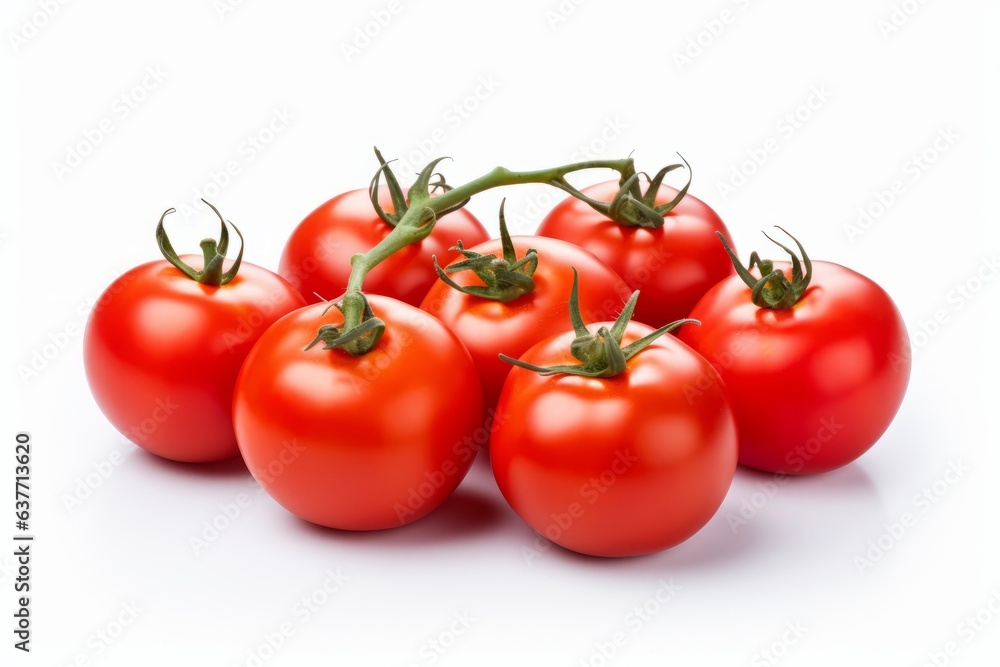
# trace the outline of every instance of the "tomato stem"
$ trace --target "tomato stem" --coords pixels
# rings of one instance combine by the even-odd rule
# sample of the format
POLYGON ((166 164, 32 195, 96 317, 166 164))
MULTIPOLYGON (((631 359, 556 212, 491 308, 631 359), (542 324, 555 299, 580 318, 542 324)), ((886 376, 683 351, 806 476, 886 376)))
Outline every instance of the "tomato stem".
POLYGON ((743 266, 720 232, 716 232, 740 277, 751 289, 751 301, 759 307, 777 310, 790 308, 801 299, 810 283, 812 275, 812 262, 800 242, 784 229, 776 225, 775 227, 783 232, 793 240, 802 256, 801 260, 792 250, 764 233, 765 237, 777 245, 790 255, 792 266, 792 280, 788 280, 783 271, 773 269, 773 260, 762 260, 756 251, 752 252, 748 266, 743 266), (757 265, 762 277, 758 278, 750 272, 757 265))
POLYGON ((576 336, 570 346, 570 352, 581 364, 541 367, 500 354, 500 359, 511 364, 545 375, 568 374, 589 377, 613 377, 625 371, 628 361, 648 347, 654 341, 674 329, 685 324, 701 325, 697 319, 683 319, 668 324, 622 348, 621 343, 628 324, 631 320, 640 292, 635 290, 610 329, 602 325, 594 335, 589 331, 584 323, 580 312, 578 292, 578 276, 574 267, 574 279, 569 304, 570 317, 576 336))
MULTIPOLYGON (((344 328, 339 328, 334 325, 324 325, 320 327, 316 336, 303 350, 307 351, 320 342, 324 343, 324 349, 345 348, 349 345, 356 343, 367 350, 372 348, 378 342, 385 330, 385 323, 375 316, 367 299, 362 295, 364 310, 362 323, 348 331, 344 328)), ((324 315, 332 307, 336 307, 343 312, 342 303, 338 302, 330 305, 323 311, 324 315)))
MULTIPOLYGON (((374 267, 405 246, 421 241, 430 234, 438 217, 464 206, 473 195, 496 187, 532 183, 548 184, 575 195, 579 192, 565 180, 568 174, 587 169, 611 169, 619 172, 623 181, 635 175, 633 159, 629 158, 614 160, 591 160, 540 170, 517 172, 499 166, 487 173, 463 185, 453 187, 440 180, 432 183, 437 165, 445 158, 435 159, 422 170, 408 193, 408 200, 404 204, 394 189, 393 183, 398 184, 388 164, 375 149, 381 166, 371 184, 373 202, 380 217, 395 226, 393 230, 375 246, 366 252, 355 254, 351 259, 352 268, 346 292, 337 306, 342 310, 345 320, 339 335, 345 336, 365 320, 365 303, 362 293, 364 279, 374 267), (385 213, 376 202, 381 174, 386 174, 395 209, 392 215, 385 213), (435 196, 431 195, 431 188, 444 190, 435 196)), ((373 345, 371 336, 355 338, 341 347, 353 355, 365 354, 373 345)))
POLYGON ((499 218, 502 257, 466 250, 460 240, 452 250, 457 250, 466 258, 443 269, 438 264, 436 256, 432 256, 433 265, 440 279, 450 287, 466 294, 507 303, 533 291, 536 286, 532 277, 538 265, 539 259, 536 249, 529 249, 522 258, 518 258, 505 221, 504 208, 506 199, 501 202, 499 218), (485 285, 462 286, 451 279, 448 273, 467 271, 473 271, 485 285))
POLYGON ((156 229, 156 240, 165 259, 187 276, 203 285, 220 286, 229 283, 237 274, 241 264, 243 253, 243 237, 238 228, 230 222, 240 239, 240 249, 236 259, 229 271, 223 272, 224 264, 229 244, 229 234, 226 226, 227 222, 216 207, 203 199, 201 201, 210 207, 220 219, 221 231, 219 241, 208 237, 199 243, 204 256, 203 268, 200 272, 181 260, 170 242, 164 227, 164 219, 169 214, 177 211, 173 208, 169 208, 162 214, 156 229))
MULTIPOLYGON (((375 148, 375 154, 381 166, 372 179, 369 188, 369 196, 377 215, 385 222, 394 227, 398 224, 408 209, 410 205, 404 192, 397 179, 384 159, 379 150, 375 148), (387 213, 382 207, 379 200, 381 178, 384 173, 394 210, 392 214, 387 213)), ((432 185, 432 190, 439 189, 446 192, 454 188, 446 183, 443 175, 432 173, 437 164, 445 158, 439 158, 431 163, 425 170, 428 174, 426 185, 432 185), (439 180, 430 183, 430 178, 437 175, 439 180)), ((437 212, 437 218, 463 207, 470 200, 466 199, 437 212)))
POLYGON ((665 216, 679 204, 689 190, 693 173, 688 162, 678 153, 682 162, 665 166, 651 178, 646 173, 622 173, 619 190, 609 203, 591 198, 582 192, 572 188, 566 190, 573 195, 610 219, 626 227, 642 227, 655 230, 665 224, 665 216), (673 171, 685 167, 688 172, 688 180, 671 201, 660 205, 655 203, 661 185, 666 175, 673 171), (644 193, 640 185, 640 177, 645 177, 649 185, 644 193))

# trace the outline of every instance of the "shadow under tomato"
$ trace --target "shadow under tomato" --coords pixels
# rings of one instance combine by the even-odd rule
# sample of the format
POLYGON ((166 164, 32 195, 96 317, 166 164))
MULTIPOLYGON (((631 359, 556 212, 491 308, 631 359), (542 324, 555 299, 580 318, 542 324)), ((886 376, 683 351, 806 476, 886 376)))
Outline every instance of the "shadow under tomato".
POLYGON ((175 461, 163 458, 137 447, 138 451, 130 455, 135 458, 137 464, 159 472, 196 478, 215 479, 224 479, 244 477, 250 477, 250 473, 242 458, 238 456, 222 461, 206 463, 188 463, 175 461))
POLYGON ((871 519, 881 514, 882 502, 878 487, 863 462, 857 461, 832 471, 811 475, 797 475, 780 478, 771 473, 740 467, 734 485, 740 499, 752 499, 755 494, 759 500, 763 491, 770 489, 771 496, 766 495, 768 505, 771 498, 780 495, 794 500, 781 509, 808 517, 810 525, 821 524, 830 532, 837 528, 843 528, 842 535, 848 535, 871 519))
POLYGON ((766 547, 769 539, 766 535, 749 531, 743 536, 734 536, 725 524, 725 518, 717 514, 708 525, 684 542, 664 551, 639 556, 611 557, 594 556, 578 553, 553 544, 540 558, 552 557, 573 566, 595 571, 625 572, 644 576, 663 576, 703 569, 711 569, 728 562, 737 562, 766 547))
MULTIPOLYGON (((759 507, 756 514, 735 527, 730 522, 739 515, 743 502, 775 479, 773 474, 742 467, 738 468, 733 486, 722 505, 710 521, 691 538, 667 550, 647 555, 611 558, 581 554, 552 544, 537 557, 558 559, 570 566, 587 569, 661 576, 717 568, 721 565, 748 562, 772 553, 779 554, 783 549, 784 539, 793 540, 816 525, 827 530, 841 519, 854 525, 836 526, 833 534, 857 530, 857 512, 845 511, 845 506, 872 507, 876 512, 879 505, 876 485, 862 465, 852 464, 840 469, 819 475, 786 477, 775 489, 777 494, 796 498, 796 504, 805 503, 813 506, 808 513, 812 517, 797 528, 788 523, 789 517, 776 508, 759 507)), ((536 545, 536 537, 532 531, 524 543, 536 545)))
MULTIPOLYGON (((875 486, 874 482, 862 463, 857 461, 837 469, 822 473, 807 475, 786 475, 781 485, 791 488, 798 486, 809 486, 818 490, 829 491, 841 491, 849 493, 875 493, 875 486)), ((775 474, 747 467, 741 465, 737 469, 737 478, 742 478, 755 482, 764 483, 775 480, 775 474)))
POLYGON ((485 448, 481 448, 478 452, 462 484, 471 484, 475 485, 484 484, 489 487, 497 489, 491 466, 489 450, 485 448))
POLYGON ((426 516, 410 524, 396 528, 371 531, 351 531, 325 527, 302 520, 297 521, 298 528, 311 535, 324 539, 344 542, 413 547, 438 545, 442 543, 472 538, 496 530, 506 519, 505 514, 493 499, 479 492, 459 488, 439 507, 426 516))
POLYGON ((733 558, 754 558, 761 555, 778 559, 789 553, 798 553, 805 543, 821 548, 827 541, 833 549, 838 542, 857 532, 863 523, 858 517, 878 513, 879 501, 877 488, 872 478, 862 465, 855 463, 830 472, 814 475, 783 477, 778 483, 774 474, 743 467, 738 468, 732 490, 708 527, 683 544, 666 553, 665 564, 669 566, 691 567, 733 558))

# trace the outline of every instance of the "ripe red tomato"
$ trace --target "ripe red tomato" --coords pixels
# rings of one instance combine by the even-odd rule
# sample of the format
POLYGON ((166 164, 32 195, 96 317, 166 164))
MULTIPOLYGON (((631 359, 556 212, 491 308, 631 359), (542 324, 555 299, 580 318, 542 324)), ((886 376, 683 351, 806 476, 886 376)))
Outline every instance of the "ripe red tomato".
MULTIPOLYGON (((485 406, 495 406, 511 365, 499 359, 500 352, 516 359, 533 344, 541 339, 566 330, 569 321, 567 296, 573 283, 575 268, 581 276, 580 305, 585 322, 601 321, 616 316, 629 296, 630 290, 613 270, 590 253, 564 241, 540 237, 513 237, 512 242, 519 259, 532 249, 537 251, 539 262, 532 276, 535 286, 533 290, 510 301, 502 302, 464 293, 439 280, 433 285, 421 304, 421 308, 440 319, 467 347, 476 365, 482 385, 485 406)), ((473 247, 468 251, 502 257, 501 239, 494 239, 473 247)), ((482 285, 483 281, 469 270, 449 275, 461 286, 482 285)))
MULTIPOLYGON (((884 433, 902 402, 910 373, 909 346, 904 323, 892 300, 880 286, 861 274, 834 263, 813 261, 811 280, 798 302, 783 310, 757 307, 751 300, 751 289, 736 275, 709 291, 690 314, 702 322, 702 327, 684 326, 678 337, 711 361, 719 371, 733 399, 740 436, 740 462, 746 466, 772 472, 807 474, 831 470, 849 463, 867 451, 884 433)), ((774 261, 774 268, 791 278, 791 264, 774 261)))
MULTIPOLYGON (((309 303, 317 303, 325 299, 334 300, 345 292, 351 268, 352 255, 371 249, 392 231, 393 227, 376 215, 367 190, 358 189, 341 194, 324 203, 305 218, 292 233, 281 255, 279 273, 295 286, 309 303)), ((365 278, 365 293, 389 296, 417 306, 437 277, 431 259, 435 255, 443 262, 451 261, 458 253, 450 249, 461 239, 466 245, 474 245, 490 239, 489 233, 473 215, 462 208, 440 217, 428 237, 398 251, 373 269, 365 278)), ((387 185, 379 188, 379 200, 382 207, 391 214, 393 209, 387 185)))
POLYGON ((340 350, 324 350, 319 344, 305 351, 321 325, 343 325, 343 314, 325 304, 315 304, 288 314, 265 333, 249 355, 237 381, 233 405, 233 417, 241 452, 251 472, 267 493, 297 517, 328 527, 353 530, 373 530, 403 525, 424 516, 443 502, 464 478, 488 432, 484 429, 482 399, 474 364, 461 342, 439 321, 419 309, 385 296, 371 295, 369 303, 388 328, 369 353, 355 358, 340 350))
MULTIPOLYGON (((635 319, 655 327, 686 317, 704 293, 719 281, 733 274, 733 266, 714 233, 722 232, 730 243, 729 232, 719 217, 707 204, 687 193, 672 210, 664 216, 665 222, 661 228, 628 227, 615 222, 576 197, 569 197, 560 203, 545 217, 536 234, 567 240, 594 254, 617 272, 632 290, 639 289, 643 296, 636 308, 635 319)), ((609 181, 585 188, 581 191, 593 199, 609 202, 619 190, 618 181, 609 181)), ((675 198, 678 190, 662 184, 657 192, 656 205, 664 204, 675 198)))
MULTIPOLYGON (((185 462, 210 462, 239 455, 231 418, 233 390, 239 369, 254 343, 271 324, 288 312, 305 305, 303 299, 284 279, 265 269, 243 262, 232 281, 220 286, 205 285, 191 279, 164 259, 140 265, 121 276, 105 291, 87 322, 84 340, 85 369, 90 388, 99 407, 115 428, 137 445, 164 458, 185 462)), ((202 257, 186 256, 180 258, 198 270, 202 269, 202 257)))
MULTIPOLYGON (((495 427, 490 446, 491 462, 498 486, 511 506, 534 530, 555 543, 579 553, 600 556, 634 556, 663 550, 684 541, 707 523, 720 506, 733 480, 737 458, 736 428, 729 399, 716 372, 706 360, 672 336, 664 336, 628 361, 623 373, 609 378, 562 375, 547 376, 519 367, 513 368, 502 390, 497 413, 505 418, 495 427), (693 399, 684 391, 685 386, 704 380, 705 389, 693 399)), ((546 366, 576 363, 568 350, 576 335, 571 332, 545 339, 529 349, 519 361, 546 366)), ((634 321, 625 328, 622 344, 627 344, 651 333, 653 329, 634 321)))

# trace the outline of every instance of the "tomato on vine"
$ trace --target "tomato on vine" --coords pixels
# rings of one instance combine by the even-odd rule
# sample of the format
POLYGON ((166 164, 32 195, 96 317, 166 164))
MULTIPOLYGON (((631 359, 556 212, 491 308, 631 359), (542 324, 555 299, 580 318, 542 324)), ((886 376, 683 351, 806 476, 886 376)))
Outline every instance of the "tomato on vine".
POLYGON ((243 247, 230 266, 225 266, 229 240, 226 222, 215 207, 208 204, 221 220, 221 237, 202 241, 203 258, 176 255, 162 224, 170 209, 162 215, 156 231, 157 242, 165 259, 146 263, 125 273, 106 290, 87 321, 84 338, 84 357, 87 380, 97 404, 114 427, 132 442, 158 456, 182 462, 211 462, 239 455, 231 418, 233 390, 240 367, 254 343, 273 321, 306 303, 288 282, 270 271, 242 261, 243 247))
POLYGON ((375 337, 371 327, 359 335, 374 337, 364 355, 356 357, 341 352, 344 317, 338 308, 316 303, 287 315, 264 333, 248 357, 236 385, 233 414, 237 438, 247 467, 268 494, 296 516, 319 525, 347 530, 376 530, 409 524, 441 505, 466 475, 478 450, 477 429, 483 428, 483 406, 476 368, 461 342, 435 318, 412 306, 385 296, 368 296, 365 320, 385 329, 375 337))
POLYGON ((718 510, 733 480, 737 459, 736 427, 730 401, 716 370, 702 357, 667 332, 691 320, 681 320, 655 330, 631 319, 639 292, 633 295, 616 321, 596 324, 594 334, 584 325, 578 309, 577 287, 574 283, 571 301, 573 331, 543 339, 515 360, 505 356, 514 366, 504 385, 497 410, 505 419, 494 430, 490 446, 491 465, 499 488, 516 513, 538 533, 567 549, 594 556, 629 556, 646 554, 673 547, 698 531, 718 510), (699 381, 704 389, 693 399, 684 387, 699 381))
POLYGON ((714 210, 688 192, 690 180, 679 190, 662 183, 667 174, 684 166, 687 162, 664 167, 651 179, 645 193, 640 186, 640 174, 632 174, 617 181, 603 182, 578 191, 569 189, 572 195, 557 205, 545 218, 536 233, 569 241, 594 254, 617 272, 632 290, 640 289, 645 297, 637 306, 635 316, 639 321, 655 327, 688 316, 697 301, 715 284, 733 274, 733 268, 726 253, 717 243, 716 234, 720 233, 732 244, 727 228, 714 210))
MULTIPOLYGON (((365 295, 363 288, 369 274, 434 234, 439 217, 458 211, 472 195, 494 187, 530 182, 568 188, 565 175, 582 169, 611 168, 624 175, 635 173, 631 159, 592 161, 521 173, 501 167, 454 189, 441 181, 431 186, 438 158, 424 168, 408 191, 406 202, 386 162, 379 157, 381 166, 372 182, 373 204, 379 216, 388 216, 378 202, 379 180, 385 174, 397 214, 394 227, 371 247, 351 256, 343 295, 330 306, 317 304, 297 311, 278 321, 263 335, 246 360, 236 385, 233 414, 240 450, 256 478, 277 501, 299 517, 326 526, 356 530, 385 528, 409 523, 432 511, 453 491, 471 464, 476 444, 484 439, 482 387, 472 356, 456 335, 430 314, 384 295, 365 295)), ((510 300, 546 275, 530 251, 502 241, 503 260, 476 253, 466 255, 466 267, 479 268, 483 286, 464 285, 464 291, 480 297, 489 289, 510 300)), ((610 280, 614 272, 594 270, 610 280)))
POLYGON ((500 238, 467 249, 460 243, 457 248, 463 257, 442 269, 435 263, 439 278, 422 301, 421 308, 437 317, 462 340, 475 361, 487 406, 495 406, 505 379, 511 367, 497 356, 502 352, 517 357, 537 341, 565 329, 569 306, 566 297, 574 280, 574 266, 586 291, 579 305, 586 321, 601 321, 619 312, 628 295, 627 287, 615 272, 591 254, 567 242, 543 237, 509 237, 501 204, 500 217, 500 238))
MULTIPOLYGON (((380 186, 378 174, 368 190, 354 190, 335 196, 310 213, 291 233, 280 258, 279 273, 295 286, 309 303, 338 298, 347 288, 352 256, 366 251, 383 241, 394 229, 410 206, 404 191, 389 171, 385 169, 387 185, 380 186)), ((459 239, 473 245, 487 241, 490 234, 473 215, 460 207, 466 202, 460 202, 458 206, 439 212, 432 232, 425 238, 399 250, 370 272, 366 279, 367 292, 390 296, 415 306, 419 304, 437 278, 432 263, 433 255, 448 263, 459 254, 452 248, 459 239)))
MULTIPOLYGON (((723 245, 738 273, 710 290, 691 312, 704 326, 683 328, 678 337, 714 363, 733 398, 740 436, 740 463, 764 471, 794 474, 820 473, 846 465, 866 452, 885 432, 903 401, 910 373, 909 345, 904 322, 892 299, 876 282, 852 270, 832 262, 812 261, 798 241, 790 235, 801 256, 775 241, 790 257, 790 263, 761 260, 755 251, 746 269, 723 239, 723 245)), ((693 385, 692 394, 701 390, 693 385)))

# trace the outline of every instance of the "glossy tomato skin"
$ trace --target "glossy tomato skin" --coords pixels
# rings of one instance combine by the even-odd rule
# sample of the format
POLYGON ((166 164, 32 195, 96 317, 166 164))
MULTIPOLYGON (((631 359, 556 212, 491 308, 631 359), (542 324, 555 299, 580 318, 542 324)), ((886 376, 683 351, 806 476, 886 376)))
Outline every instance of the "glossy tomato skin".
MULTIPOLYGON (((720 372, 733 399, 740 435, 740 462, 746 466, 770 472, 809 474, 832 470, 855 460, 871 447, 887 429, 902 402, 910 372, 910 350, 904 322, 892 300, 881 287, 861 274, 834 263, 814 261, 812 282, 799 302, 785 311, 759 308, 751 302, 750 289, 736 276, 714 287, 695 308, 691 316, 703 322, 701 327, 683 326, 679 337, 710 360, 720 372)), ((790 275, 790 265, 776 261, 775 267, 790 275)))
POLYGON ((346 530, 376 530, 407 524, 429 513, 450 495, 470 468, 479 445, 489 437, 483 426, 482 398, 473 362, 461 342, 436 319, 412 306, 387 297, 369 295, 374 312, 387 323, 386 331, 374 350, 355 358, 340 350, 324 350, 322 344, 303 351, 322 324, 342 325, 343 315, 321 303, 288 314, 267 331, 248 356, 237 383, 233 405, 233 417, 240 449, 251 472, 267 493, 296 516, 319 525, 346 530))
MULTIPOLYGON (((735 247, 726 227, 714 210, 691 194, 687 194, 665 218, 665 224, 658 229, 621 226, 573 196, 559 203, 544 219, 537 231, 538 235, 563 239, 590 251, 616 271, 626 282, 631 290, 641 290, 642 296, 637 305, 634 319, 657 328, 687 316, 701 296, 722 279, 734 274, 733 266, 715 232, 722 232, 731 247, 735 247)), ((611 201, 619 189, 618 181, 608 181, 581 190, 589 196, 602 201, 611 201)), ((678 191, 662 184, 656 199, 657 205, 671 201, 678 191)))
MULTIPOLYGON (((238 372, 253 344, 271 324, 285 314, 306 304, 296 290, 277 274, 243 261, 236 277, 224 286, 205 286, 189 278, 165 260, 140 265, 118 278, 100 297, 86 325, 84 341, 85 372, 96 403, 115 428, 134 443, 156 455, 180 462, 211 462, 239 455, 231 419, 233 390, 238 372)), ((185 255, 182 259, 197 270, 202 266, 201 257, 185 255)))
MULTIPOLYGON (((286 244, 280 259, 279 273, 295 286, 309 303, 336 299, 345 292, 351 268, 350 260, 354 254, 366 252, 388 235, 394 228, 379 218, 374 210, 367 190, 353 190, 334 197, 309 214, 295 229, 286 244)), ((463 209, 448 214, 438 219, 431 234, 425 239, 401 249, 373 269, 365 279, 365 293, 386 295, 417 306, 437 278, 431 258, 435 254, 442 263, 450 262, 458 253, 450 249, 460 240, 468 247, 489 240, 489 233, 472 214, 463 209)), ((380 192, 380 203, 386 211, 393 212, 387 188, 383 186, 380 192)))
MULTIPOLYGON (((697 532, 718 510, 733 480, 737 459, 737 436, 730 400, 714 368, 703 358, 671 336, 664 336, 629 361, 625 372, 613 378, 590 378, 568 375, 546 377, 521 368, 512 369, 501 394, 497 413, 504 416, 492 436, 490 450, 492 467, 498 486, 510 505, 535 531, 565 548, 587 555, 614 557, 648 554, 675 546, 697 532), (704 386, 701 394, 689 400, 689 386, 704 386)), ((572 332, 540 341, 520 358, 537 365, 576 363, 568 352, 572 332)), ((652 329, 633 321, 625 332, 624 345, 649 333, 652 329)))
MULTIPOLYGON (((534 274, 535 288, 532 292, 505 303, 462 293, 439 280, 433 285, 420 307, 438 318, 462 340, 473 357, 482 383, 485 406, 494 408, 511 365, 499 359, 500 352, 516 359, 533 344, 543 338, 565 331, 569 321, 568 306, 575 267, 579 275, 579 295, 581 312, 585 322, 601 321, 617 316, 630 295, 629 289, 614 271, 590 253, 564 241, 541 237, 513 237, 512 241, 519 259, 531 248, 538 250, 539 262, 534 274)), ((482 281, 470 270, 449 274, 459 285, 483 285, 482 281)), ((501 240, 495 239, 469 249, 480 253, 502 256, 501 240)))

